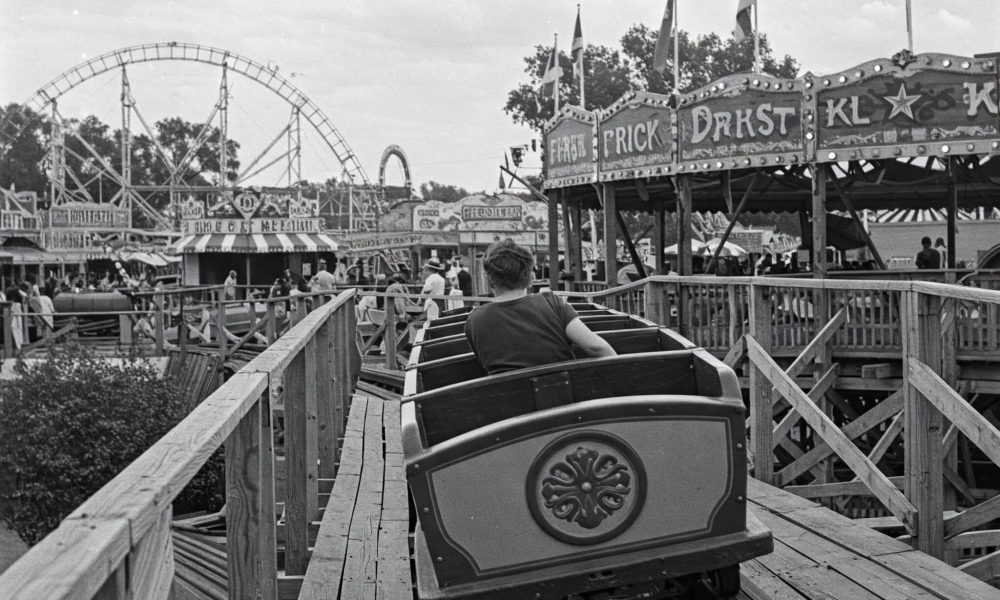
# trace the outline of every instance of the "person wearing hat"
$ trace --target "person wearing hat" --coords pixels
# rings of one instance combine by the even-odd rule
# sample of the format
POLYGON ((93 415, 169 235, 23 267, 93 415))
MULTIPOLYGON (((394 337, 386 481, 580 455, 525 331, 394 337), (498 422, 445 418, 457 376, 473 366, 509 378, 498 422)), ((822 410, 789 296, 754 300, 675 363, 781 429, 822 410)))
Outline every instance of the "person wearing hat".
POLYGON ((327 264, 325 259, 320 259, 318 263, 318 271, 312 278, 312 291, 333 291, 336 284, 336 280, 333 274, 329 273, 327 270, 327 264))
MULTIPOLYGON (((421 295, 438 296, 443 296, 445 293, 445 280, 443 276, 445 268, 437 257, 430 257, 423 266, 426 277, 424 285, 421 291, 421 295)), ((444 299, 427 298, 423 306, 427 320, 436 319, 444 308, 444 299)))

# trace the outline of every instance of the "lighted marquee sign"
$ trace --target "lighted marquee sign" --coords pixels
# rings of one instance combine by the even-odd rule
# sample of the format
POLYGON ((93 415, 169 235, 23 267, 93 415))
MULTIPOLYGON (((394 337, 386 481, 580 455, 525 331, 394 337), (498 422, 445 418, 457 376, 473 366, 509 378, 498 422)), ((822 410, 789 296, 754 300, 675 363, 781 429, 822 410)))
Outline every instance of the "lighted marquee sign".
POLYGON ((180 203, 182 234, 254 234, 277 233, 321 233, 324 229, 323 219, 319 217, 319 200, 302 197, 297 189, 269 188, 247 188, 227 191, 207 203, 190 196, 180 203))
POLYGON ((527 202, 515 196, 506 194, 496 195, 477 194, 455 202, 428 201, 413 208, 413 231, 421 232, 434 231, 497 231, 544 230, 547 226, 547 208, 542 202, 527 202))
POLYGON ((816 162, 900 156, 939 155, 988 151, 998 137, 998 103, 996 66, 993 60, 977 60, 941 54, 912 55, 902 52, 889 60, 876 60, 838 74, 806 80, 807 92, 815 91, 816 162))
POLYGON ((726 77, 681 98, 677 113, 678 171, 705 171, 772 164, 796 163, 802 160, 804 149, 802 125, 802 100, 800 82, 760 75, 741 74, 726 77))
POLYGON ((657 175, 669 173, 674 160, 670 100, 667 96, 643 92, 634 92, 627 95, 615 102, 603 115, 598 125, 597 140, 597 149, 599 161, 599 179, 603 180, 657 175))
POLYGON ((544 135, 546 174, 545 188, 552 189, 596 181, 596 158, 594 148, 594 141, 596 117, 594 113, 570 106, 563 108, 560 116, 553 120, 544 135))

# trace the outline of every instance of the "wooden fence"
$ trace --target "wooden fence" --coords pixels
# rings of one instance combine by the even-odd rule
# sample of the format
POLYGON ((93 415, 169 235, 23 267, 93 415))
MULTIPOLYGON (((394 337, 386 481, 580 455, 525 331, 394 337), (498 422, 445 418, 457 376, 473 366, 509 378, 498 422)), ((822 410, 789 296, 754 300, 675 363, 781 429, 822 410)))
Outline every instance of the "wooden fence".
POLYGON ((713 350, 743 374, 750 394, 748 428, 756 478, 814 499, 836 498, 841 506, 866 496, 875 516, 888 515, 879 522, 900 525, 922 551, 962 564, 962 569, 984 578, 1000 576, 1000 531, 973 531, 1000 518, 1000 428, 1000 420, 988 410, 1000 395, 1000 318, 1000 291, 979 287, 904 280, 824 280, 773 278, 695 277, 656 277, 585 297, 612 307, 633 312, 675 328, 697 345, 713 350), (984 458, 994 482, 983 485, 984 458), (903 460, 885 461, 888 454, 901 448, 903 460), (849 363, 854 373, 841 372, 849 363))
POLYGON ((336 475, 339 440, 343 437, 348 405, 360 363, 355 342, 355 290, 344 292, 305 315, 287 332, 221 386, 166 435, 72 513, 50 534, 0 576, 0 591, 8 600, 168 598, 173 582, 174 562, 170 528, 171 502, 218 448, 225 447, 228 584, 230 597, 269 598, 296 596, 309 559, 309 525, 320 517, 319 483, 336 475), (284 508, 284 570, 278 571, 274 486, 274 409, 283 405, 287 486, 284 508))

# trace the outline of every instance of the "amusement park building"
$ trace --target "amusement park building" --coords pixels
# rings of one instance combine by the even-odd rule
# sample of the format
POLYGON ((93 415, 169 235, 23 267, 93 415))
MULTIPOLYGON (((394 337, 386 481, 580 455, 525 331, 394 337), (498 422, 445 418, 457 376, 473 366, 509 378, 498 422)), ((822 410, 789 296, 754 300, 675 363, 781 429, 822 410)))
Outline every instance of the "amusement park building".
MULTIPOLYGON (((958 211, 964 209, 1000 207, 1000 127, 997 60, 936 54, 914 55, 904 50, 891 58, 874 60, 838 73, 784 80, 760 74, 734 74, 675 98, 642 92, 629 93, 605 109, 593 113, 569 106, 545 127, 545 192, 563 206, 571 225, 567 237, 570 254, 579 257, 581 210, 604 209, 606 243, 628 237, 623 220, 610 217, 621 211, 645 211, 657 215, 654 237, 662 249, 664 212, 678 212, 681 275, 691 273, 691 215, 693 211, 725 211, 734 222, 742 212, 793 212, 801 215, 804 249, 827 248, 845 222, 862 241, 877 263, 885 264, 860 215, 862 210, 939 208, 947 215, 944 237, 951 252, 948 267, 955 267, 955 258, 987 248, 962 248, 976 242, 964 234, 956 240, 958 211)), ((814 276, 824 277, 827 269, 825 251, 808 262, 814 276)))

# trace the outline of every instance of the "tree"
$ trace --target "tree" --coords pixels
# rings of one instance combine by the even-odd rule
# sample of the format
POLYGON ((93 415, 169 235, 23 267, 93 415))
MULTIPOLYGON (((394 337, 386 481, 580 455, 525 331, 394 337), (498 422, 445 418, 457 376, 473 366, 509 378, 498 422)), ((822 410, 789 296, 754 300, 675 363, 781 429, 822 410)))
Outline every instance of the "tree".
MULTIPOLYGON (((599 45, 587 45, 584 56, 586 95, 586 109, 591 110, 607 107, 627 92, 639 90, 668 94, 673 92, 672 64, 668 64, 665 78, 652 70, 652 58, 658 31, 636 23, 621 38, 621 50, 599 45)), ((693 90, 723 76, 753 70, 753 42, 750 38, 738 43, 733 38, 723 39, 716 34, 700 35, 693 39, 687 32, 679 31, 679 45, 681 90, 693 90)), ((553 102, 540 96, 540 84, 552 47, 535 46, 534 53, 524 58, 529 80, 509 92, 504 111, 511 116, 515 123, 527 125, 539 131, 543 123, 553 116, 553 102)), ((796 77, 798 69, 797 60, 787 55, 780 59, 775 58, 766 35, 760 34, 760 47, 763 72, 781 77, 796 77)), ((570 57, 560 52, 559 60, 562 71, 560 82, 560 104, 579 104, 578 80, 574 77, 570 57)))
MULTIPOLYGON (((153 366, 132 356, 118 365, 96 357, 79 348, 53 349, 46 359, 30 366, 21 361, 15 366, 16 378, 0 386, 0 451, 0 514, 27 543, 34 543, 56 527, 61 520, 166 433, 187 414, 188 402, 182 389, 173 380, 160 378, 153 366)), ((219 509, 223 500, 217 493, 224 463, 218 457, 211 460, 175 502, 177 512, 219 509)))
POLYGON ((17 104, 12 103, 0 108, 0 123, 4 129, 0 133, 0 187, 9 188, 13 185, 20 191, 33 191, 43 195, 47 186, 47 178, 43 166, 46 152, 45 139, 48 134, 48 128, 31 109, 20 109, 17 104), (15 136, 16 128, 15 123, 20 123, 23 119, 29 124, 15 136))
POLYGON ((434 200, 445 202, 453 202, 461 199, 469 195, 469 192, 463 188, 452 185, 442 184, 434 181, 430 181, 420 185, 420 194, 425 201, 434 200))

